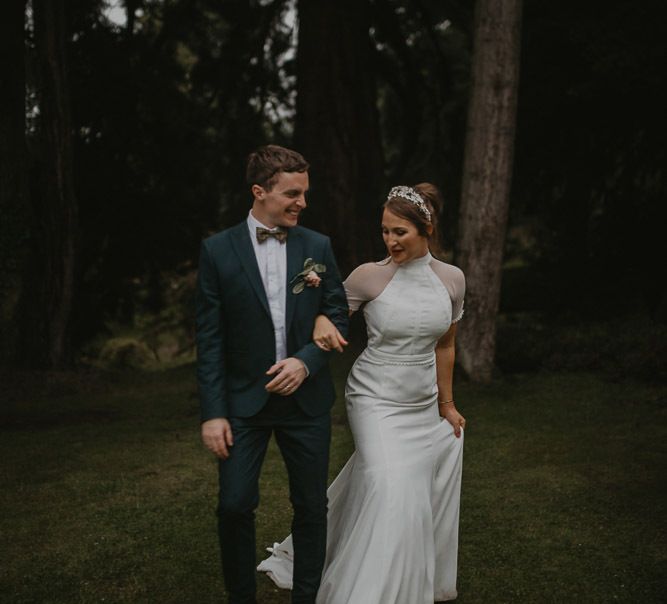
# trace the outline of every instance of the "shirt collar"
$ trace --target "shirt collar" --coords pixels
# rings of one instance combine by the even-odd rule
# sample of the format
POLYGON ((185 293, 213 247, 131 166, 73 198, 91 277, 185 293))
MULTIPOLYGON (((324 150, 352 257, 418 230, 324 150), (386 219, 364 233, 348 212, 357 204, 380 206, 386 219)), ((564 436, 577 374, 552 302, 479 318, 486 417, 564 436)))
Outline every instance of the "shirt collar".
POLYGON ((271 230, 271 229, 259 221, 253 216, 252 211, 249 211, 247 222, 250 232, 254 237, 257 228, 265 228, 271 230))

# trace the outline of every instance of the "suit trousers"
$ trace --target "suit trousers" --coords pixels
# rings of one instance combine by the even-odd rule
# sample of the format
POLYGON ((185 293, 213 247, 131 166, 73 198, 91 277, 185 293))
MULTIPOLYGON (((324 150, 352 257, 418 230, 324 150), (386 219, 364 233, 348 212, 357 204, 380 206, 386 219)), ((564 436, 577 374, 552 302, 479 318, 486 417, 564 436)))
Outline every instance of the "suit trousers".
POLYGON ((247 418, 229 417, 234 437, 234 442, 229 459, 219 461, 219 485, 218 526, 224 578, 230 604, 254 604, 256 589, 255 511, 259 502, 259 475, 271 434, 274 433, 288 472, 291 504, 293 508, 292 530, 294 549, 294 565, 292 604, 314 604, 321 577, 326 550, 327 488, 331 424, 329 412, 317 417, 309 417, 300 408, 294 398, 271 395, 265 406, 256 415, 247 418))

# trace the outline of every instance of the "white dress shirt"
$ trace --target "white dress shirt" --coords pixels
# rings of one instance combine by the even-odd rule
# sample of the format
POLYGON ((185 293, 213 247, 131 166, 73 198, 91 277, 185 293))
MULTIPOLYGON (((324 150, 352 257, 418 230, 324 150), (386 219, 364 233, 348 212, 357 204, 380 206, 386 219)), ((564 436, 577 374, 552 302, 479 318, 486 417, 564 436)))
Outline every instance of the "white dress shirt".
POLYGON ((248 216, 247 222, 254 251, 267 298, 274 329, 275 342, 276 362, 285 359, 287 355, 285 318, 286 312, 286 242, 281 243, 277 239, 270 237, 260 244, 257 240, 256 233, 256 227, 268 228, 254 217, 251 210, 248 216))

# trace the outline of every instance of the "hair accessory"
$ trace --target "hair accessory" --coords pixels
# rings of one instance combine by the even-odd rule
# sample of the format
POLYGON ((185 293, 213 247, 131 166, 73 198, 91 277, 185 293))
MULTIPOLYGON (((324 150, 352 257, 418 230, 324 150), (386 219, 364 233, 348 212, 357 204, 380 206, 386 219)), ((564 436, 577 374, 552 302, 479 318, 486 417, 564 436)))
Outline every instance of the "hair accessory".
POLYGON ((428 209, 421 195, 414 189, 411 187, 402 185, 393 187, 389 192, 387 199, 388 200, 393 197, 400 197, 409 201, 418 207, 418 208, 426 217, 429 222, 431 219, 431 213, 428 209))

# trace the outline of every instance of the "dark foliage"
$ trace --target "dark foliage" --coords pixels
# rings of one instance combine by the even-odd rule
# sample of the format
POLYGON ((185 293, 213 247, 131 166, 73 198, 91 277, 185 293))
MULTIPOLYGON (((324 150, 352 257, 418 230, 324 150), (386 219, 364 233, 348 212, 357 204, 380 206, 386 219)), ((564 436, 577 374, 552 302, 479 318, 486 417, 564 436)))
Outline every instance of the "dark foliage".
MULTIPOLYGON (((131 321, 138 313, 159 312, 169 303, 163 289, 168 273, 195 266, 200 238, 243 217, 250 201, 243 180, 244 157, 254 147, 269 141, 292 145, 297 100, 295 1, 135 0, 122 2, 130 17, 123 26, 108 21, 100 0, 66 2, 74 184, 79 214, 79 246, 72 326, 76 346, 88 340, 110 320, 131 321)), ((665 319, 664 286, 659 277, 665 239, 661 236, 660 203, 665 197, 665 153, 660 134, 665 130, 664 44, 657 0, 637 4, 626 0, 588 2, 525 0, 517 146, 506 258, 512 263, 530 267, 513 281, 526 296, 512 296, 512 310, 534 309, 559 314, 575 312, 613 317, 627 312, 665 319)), ((376 88, 383 186, 429 180, 443 188, 446 201, 443 218, 445 250, 452 250, 456 232, 469 76, 472 3, 459 0, 368 0, 372 55, 367 68, 376 88)), ((35 110, 35 72, 31 29, 26 30, 28 166, 38 175, 40 150, 36 140, 40 116, 35 110)), ((3 267, 13 266, 26 256, 25 208, 8 203, 4 230, 3 267)), ((2 326, 11 325, 18 286, 13 279, 2 308, 2 326)), ((380 199, 356 198, 350 221, 380 206, 380 199)), ((355 85, 340 85, 332 72, 334 94, 352 98, 358 91, 355 85)), ((370 226, 359 237, 380 238, 370 226)))
POLYGON ((654 318, 664 311, 664 281, 658 277, 667 250, 661 232, 660 208, 667 194, 664 170, 667 159, 661 138, 666 126, 664 108, 667 103, 664 71, 665 45, 660 17, 662 5, 655 1, 637 4, 628 0, 553 3, 540 0, 526 2, 513 208, 513 223, 529 225, 537 239, 530 258, 542 267, 551 310, 585 310, 589 315, 649 312, 654 318))

